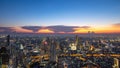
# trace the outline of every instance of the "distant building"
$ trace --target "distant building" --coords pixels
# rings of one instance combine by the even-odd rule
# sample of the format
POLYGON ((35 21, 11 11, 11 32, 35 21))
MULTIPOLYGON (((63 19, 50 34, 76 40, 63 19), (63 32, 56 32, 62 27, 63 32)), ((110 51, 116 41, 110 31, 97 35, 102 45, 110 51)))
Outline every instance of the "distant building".
POLYGON ((88 37, 91 38, 95 36, 95 32, 93 31, 88 31, 88 37))

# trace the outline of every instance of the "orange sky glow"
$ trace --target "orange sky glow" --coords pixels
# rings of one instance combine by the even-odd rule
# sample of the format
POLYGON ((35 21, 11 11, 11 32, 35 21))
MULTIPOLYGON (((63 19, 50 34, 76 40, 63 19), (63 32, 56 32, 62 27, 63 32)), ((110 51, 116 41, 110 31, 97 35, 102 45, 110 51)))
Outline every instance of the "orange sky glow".
POLYGON ((20 27, 12 27, 11 29, 16 32, 20 32, 27 33, 32 33, 33 31, 32 30, 24 29, 20 27))
MULTIPOLYGON (((79 33, 88 33, 88 31, 92 31, 96 33, 120 33, 120 27, 119 26, 115 26, 111 25, 110 26, 100 27, 96 27, 92 28, 94 27, 86 28, 73 28, 73 32, 67 32, 61 31, 55 32, 55 31, 45 27, 46 28, 42 28, 35 32, 36 33, 58 33, 63 34, 67 33, 70 34, 68 33, 72 34, 76 33, 74 34, 79 33)), ((17 32, 30 33, 34 33, 34 31, 29 29, 25 29, 21 27, 13 27, 10 29, 12 29, 14 33, 14 31, 17 32)), ((0 31, 4 31, 2 30, 0 30, 0 31)), ((62 28, 61 27, 61 29, 62 29, 62 28)))
POLYGON ((53 33, 55 32, 51 30, 46 28, 41 28, 43 29, 39 29, 37 33, 53 33))
POLYGON ((101 27, 94 27, 93 29, 93 27, 86 29, 80 28, 76 28, 72 29, 75 31, 72 33, 88 33, 88 31, 92 31, 96 33, 120 33, 120 26, 115 26, 109 25, 111 26, 101 27))

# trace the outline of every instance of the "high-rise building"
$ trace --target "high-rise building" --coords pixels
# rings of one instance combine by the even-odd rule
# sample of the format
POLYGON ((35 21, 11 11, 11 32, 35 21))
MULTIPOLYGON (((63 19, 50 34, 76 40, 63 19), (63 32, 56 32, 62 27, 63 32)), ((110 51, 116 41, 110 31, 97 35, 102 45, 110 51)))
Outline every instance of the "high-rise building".
POLYGON ((56 44, 55 40, 51 40, 50 51, 50 61, 55 62, 56 60, 56 44))
POLYGON ((4 47, 3 46, 0 50, 0 56, 2 63, 2 64, 7 65, 9 62, 9 55, 7 53, 7 49, 4 47))
POLYGON ((88 31, 88 37, 91 38, 95 36, 95 32, 93 31, 88 31))
POLYGON ((10 44, 10 35, 8 35, 7 38, 7 46, 11 45, 10 44))

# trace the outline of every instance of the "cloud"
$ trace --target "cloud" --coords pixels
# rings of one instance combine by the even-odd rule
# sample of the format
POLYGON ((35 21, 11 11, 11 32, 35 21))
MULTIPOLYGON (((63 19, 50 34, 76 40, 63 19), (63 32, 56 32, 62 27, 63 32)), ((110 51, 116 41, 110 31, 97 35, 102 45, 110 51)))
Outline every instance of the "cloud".
POLYGON ((114 27, 119 27, 120 29, 120 23, 116 23, 111 25, 114 27))
POLYGON ((82 27, 73 28, 73 30, 78 30, 87 29, 85 30, 92 28, 89 26, 80 26, 82 27))
POLYGON ((77 28, 79 26, 48 26, 47 28, 51 29, 52 30, 57 33, 60 32, 73 32, 74 31, 73 28, 77 28))
POLYGON ((20 27, 11 27, 10 29, 15 32, 19 32, 26 33, 32 33, 34 31, 20 27))
POLYGON ((43 29, 39 29, 38 32, 35 33, 53 33, 55 32, 47 28, 41 28, 43 29))
POLYGON ((63 32, 58 32, 56 33, 65 34, 66 32, 61 31, 63 32))
POLYGON ((2 28, 1 32, 2 31, 6 32, 4 31, 9 32, 17 32, 20 33, 18 32, 25 33, 58 33, 62 34, 67 33, 79 33, 84 30, 86 30, 87 33, 89 28, 90 29, 92 27, 88 26, 65 26, 61 25, 57 25, 55 26, 45 26, 47 27, 39 26, 28 26, 14 27, 0 27, 1 28, 2 28))
POLYGON ((91 31, 91 27, 89 26, 81 26, 83 27, 73 28, 74 32, 72 33, 87 33, 90 29, 91 31))
POLYGON ((26 29, 31 30, 35 33, 39 31, 38 30, 42 28, 41 26, 22 26, 22 28, 26 29))
POLYGON ((13 31, 9 28, 11 27, 0 27, 0 32, 11 32, 13 31))
POLYGON ((1 29, 0 28, 0 32, 3 32, 5 30, 1 29))

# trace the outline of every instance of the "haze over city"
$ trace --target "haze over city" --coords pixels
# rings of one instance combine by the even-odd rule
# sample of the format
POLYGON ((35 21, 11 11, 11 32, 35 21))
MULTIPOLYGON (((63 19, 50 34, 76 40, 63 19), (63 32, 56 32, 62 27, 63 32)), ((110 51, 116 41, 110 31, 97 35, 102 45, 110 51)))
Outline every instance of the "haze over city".
POLYGON ((0 0, 0 32, 13 32, 32 33, 86 33, 89 31, 93 31, 96 33, 120 33, 120 0, 0 0))

